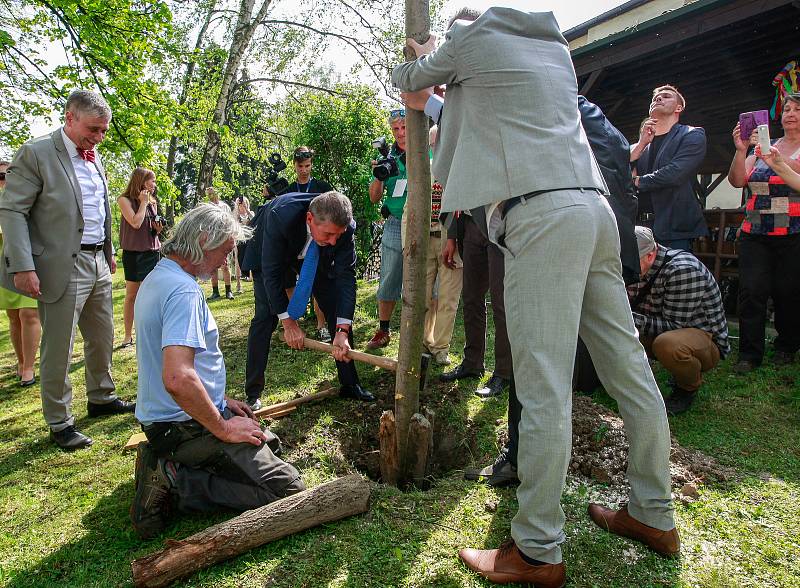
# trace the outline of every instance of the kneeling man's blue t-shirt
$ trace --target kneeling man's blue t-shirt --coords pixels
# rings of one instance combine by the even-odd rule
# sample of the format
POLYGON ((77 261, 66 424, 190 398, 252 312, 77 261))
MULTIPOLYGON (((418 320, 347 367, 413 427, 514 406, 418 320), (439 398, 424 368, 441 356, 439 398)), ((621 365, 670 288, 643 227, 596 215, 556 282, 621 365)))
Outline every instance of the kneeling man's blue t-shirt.
POLYGON ((212 402, 222 412, 225 408, 226 373, 222 354, 219 348, 217 325, 205 300, 204 294, 194 277, 186 272, 174 260, 163 258, 143 281, 137 294, 134 311, 136 330, 136 349, 138 365, 138 381, 136 417, 144 426, 156 422, 190 420, 190 416, 182 410, 165 388, 162 378, 163 348, 170 346, 183 346, 195 349, 194 367, 212 402))

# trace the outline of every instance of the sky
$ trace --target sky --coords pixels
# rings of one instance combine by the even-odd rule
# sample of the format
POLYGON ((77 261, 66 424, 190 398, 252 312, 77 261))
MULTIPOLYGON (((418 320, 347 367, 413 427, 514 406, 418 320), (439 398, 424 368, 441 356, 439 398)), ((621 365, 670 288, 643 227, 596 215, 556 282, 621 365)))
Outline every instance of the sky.
MULTIPOLYGON (((448 18, 463 6, 485 10, 492 6, 502 6, 528 12, 553 11, 562 31, 569 29, 624 3, 626 0, 562 0, 558 2, 551 0, 446 0, 442 13, 448 18)), ((32 136, 39 136, 54 128, 60 116, 55 112, 51 121, 40 118, 34 120, 31 128, 32 136)), ((63 52, 55 43, 45 51, 47 59, 54 62, 48 65, 52 67, 64 61, 63 52)), ((356 55, 343 59, 340 54, 336 61, 344 74, 350 68, 356 55)))

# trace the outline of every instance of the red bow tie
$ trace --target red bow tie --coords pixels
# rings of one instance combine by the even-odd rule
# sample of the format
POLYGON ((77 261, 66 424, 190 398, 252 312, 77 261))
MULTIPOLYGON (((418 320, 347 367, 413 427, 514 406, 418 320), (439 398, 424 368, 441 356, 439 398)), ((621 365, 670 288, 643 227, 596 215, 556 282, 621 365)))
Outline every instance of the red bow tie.
POLYGON ((95 162, 95 153, 94 149, 87 150, 85 149, 77 148, 77 152, 80 157, 85 160, 89 162, 95 162))

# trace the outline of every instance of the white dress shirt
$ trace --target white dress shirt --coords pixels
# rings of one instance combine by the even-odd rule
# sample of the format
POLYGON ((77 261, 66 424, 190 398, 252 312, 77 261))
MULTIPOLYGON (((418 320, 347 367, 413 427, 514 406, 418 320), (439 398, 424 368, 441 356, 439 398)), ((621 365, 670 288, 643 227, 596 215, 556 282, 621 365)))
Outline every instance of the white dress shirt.
MULTIPOLYGON (((105 208, 106 186, 102 176, 96 164, 85 160, 79 156, 76 146, 61 127, 61 134, 78 180, 82 195, 84 228, 80 244, 99 244, 105 241, 105 228, 106 212, 105 208)), ((99 154, 95 150, 95 159, 99 161, 99 154)))

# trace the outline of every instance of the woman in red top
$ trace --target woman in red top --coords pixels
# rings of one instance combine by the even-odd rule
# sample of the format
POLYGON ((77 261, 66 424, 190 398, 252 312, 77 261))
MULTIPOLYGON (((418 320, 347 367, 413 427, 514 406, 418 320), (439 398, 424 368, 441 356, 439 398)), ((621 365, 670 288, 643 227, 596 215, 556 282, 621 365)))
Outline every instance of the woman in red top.
POLYGON ((158 262, 160 246, 159 235, 163 229, 162 223, 156 222, 157 214, 157 202, 155 198, 155 173, 149 169, 137 167, 133 172, 126 189, 117 201, 122 214, 120 225, 120 245, 123 251, 122 259, 126 283, 126 291, 123 309, 125 335, 121 347, 124 348, 133 345, 132 332, 134 316, 134 304, 140 284, 158 262))
MULTIPOLYGON (((773 363, 790 364, 800 346, 800 313, 797 308, 800 301, 800 193, 783 179, 787 174, 773 170, 769 162, 754 154, 747 156, 749 141, 742 140, 738 123, 732 135, 736 151, 728 176, 730 183, 736 187, 748 186, 751 193, 745 208, 746 218, 742 225, 738 246, 739 256, 739 308, 740 330, 739 359, 733 370, 739 373, 747 373, 760 365, 763 360, 767 301, 771 296, 774 304, 774 325, 778 335, 774 343, 773 363)), ((788 95, 781 117, 784 136, 772 143, 779 159, 795 172, 800 172, 800 93, 788 95)))

